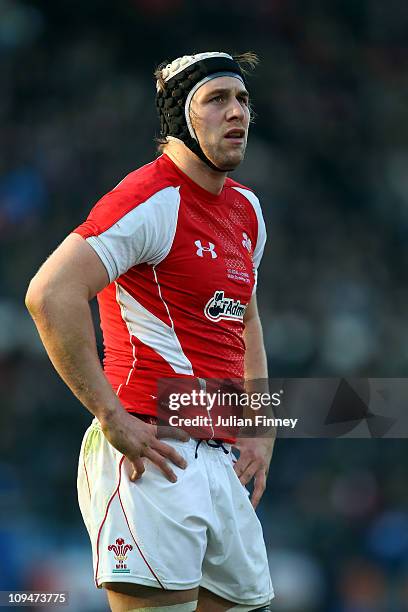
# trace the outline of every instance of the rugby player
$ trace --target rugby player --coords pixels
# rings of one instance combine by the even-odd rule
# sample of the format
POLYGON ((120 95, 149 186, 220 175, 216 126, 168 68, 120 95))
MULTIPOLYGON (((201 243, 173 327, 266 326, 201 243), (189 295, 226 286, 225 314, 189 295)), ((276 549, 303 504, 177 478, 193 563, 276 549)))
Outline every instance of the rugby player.
POLYGON ((147 610, 175 612, 267 611, 273 594, 262 531, 255 509, 263 493, 273 448, 273 439, 240 439, 234 442, 240 453, 237 461, 215 430, 206 440, 192 438, 184 431, 173 428, 165 439, 159 437, 155 418, 158 378, 267 378, 267 366, 256 300, 256 277, 267 236, 259 202, 253 191, 226 176, 244 159, 250 119, 247 73, 258 61, 252 53, 233 56, 220 51, 185 56, 160 66, 156 72, 156 102, 161 124, 161 154, 156 160, 129 174, 94 206, 85 222, 75 229, 50 256, 31 282, 25 299, 53 365, 76 396, 95 417, 83 439, 78 470, 79 505, 92 543, 96 587, 105 587, 112 611, 147 610), (98 357, 89 301, 96 295, 98 299, 105 350, 103 369, 98 357), (245 486, 254 478, 252 501, 245 486))

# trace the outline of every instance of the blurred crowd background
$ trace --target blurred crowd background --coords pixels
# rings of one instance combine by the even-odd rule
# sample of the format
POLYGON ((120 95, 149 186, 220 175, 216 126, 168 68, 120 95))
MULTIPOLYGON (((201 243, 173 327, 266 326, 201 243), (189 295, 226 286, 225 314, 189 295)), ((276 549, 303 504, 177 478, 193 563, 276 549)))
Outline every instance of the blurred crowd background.
MULTIPOLYGON (((269 234, 258 290, 271 377, 347 376, 402 377, 408 374, 407 271, 408 261, 408 4, 402 0, 223 0, 119 0, 115 3, 97 1, 0 0, 0 590, 70 590, 72 611, 87 612, 105 611, 105 595, 93 587, 90 549, 75 498, 76 461, 83 432, 91 419, 51 369, 23 303, 26 286, 39 265, 72 228, 84 220, 92 204, 130 171, 154 158, 158 126, 154 106, 153 68, 162 60, 205 50, 256 51, 262 60, 250 83, 257 117, 251 131, 246 161, 233 177, 255 189, 261 200, 269 234)), ((304 440, 278 440, 266 492, 260 508, 277 597, 273 609, 279 612, 402 612, 408 610, 408 443, 404 440, 304 440)))

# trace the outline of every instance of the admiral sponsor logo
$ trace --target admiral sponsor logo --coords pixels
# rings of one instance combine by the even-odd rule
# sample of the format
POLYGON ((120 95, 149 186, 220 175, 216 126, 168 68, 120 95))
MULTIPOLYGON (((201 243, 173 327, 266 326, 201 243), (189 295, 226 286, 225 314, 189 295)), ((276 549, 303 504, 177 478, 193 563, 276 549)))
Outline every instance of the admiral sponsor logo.
POLYGON ((247 305, 242 303, 238 300, 224 296, 224 291, 216 290, 212 298, 207 303, 204 309, 204 313, 207 318, 212 321, 218 321, 222 319, 242 321, 247 305))

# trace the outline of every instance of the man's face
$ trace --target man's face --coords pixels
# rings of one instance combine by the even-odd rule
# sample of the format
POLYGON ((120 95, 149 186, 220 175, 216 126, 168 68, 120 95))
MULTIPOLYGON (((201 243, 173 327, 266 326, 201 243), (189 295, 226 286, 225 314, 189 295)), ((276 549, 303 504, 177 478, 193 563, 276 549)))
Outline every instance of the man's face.
POLYGON ((244 158, 247 140, 250 115, 248 104, 249 97, 244 85, 240 79, 228 76, 214 78, 200 87, 194 95, 190 107, 190 113, 191 121, 200 145, 208 159, 221 169, 227 171, 235 169, 244 158))

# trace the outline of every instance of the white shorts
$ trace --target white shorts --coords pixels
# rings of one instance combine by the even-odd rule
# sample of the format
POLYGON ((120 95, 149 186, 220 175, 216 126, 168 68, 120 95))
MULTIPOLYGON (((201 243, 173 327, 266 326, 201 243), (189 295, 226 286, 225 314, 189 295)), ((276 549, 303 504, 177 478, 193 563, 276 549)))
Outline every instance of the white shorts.
POLYGON ((224 453, 221 448, 213 448, 202 441, 195 456, 197 441, 192 439, 187 443, 166 439, 187 461, 188 467, 184 470, 172 465, 178 479, 176 483, 171 483, 154 464, 146 459, 144 475, 135 483, 129 480, 130 463, 123 455, 111 446, 102 433, 99 422, 95 419, 84 435, 79 460, 78 483, 79 503, 83 518, 91 539, 96 586, 100 587, 103 582, 125 582, 172 590, 190 589, 201 586, 232 602, 249 606, 262 605, 272 600, 273 593, 261 525, 250 502, 247 489, 242 486, 233 468, 233 455, 224 453))

